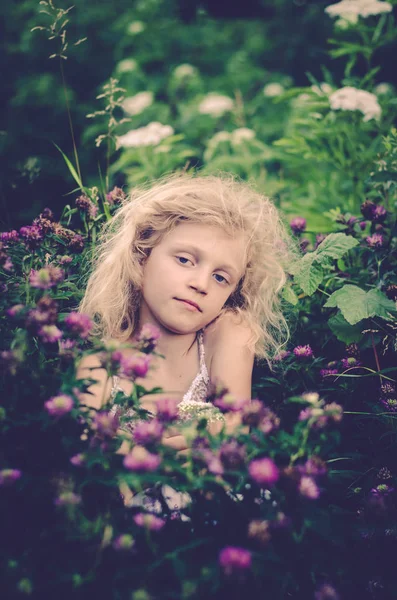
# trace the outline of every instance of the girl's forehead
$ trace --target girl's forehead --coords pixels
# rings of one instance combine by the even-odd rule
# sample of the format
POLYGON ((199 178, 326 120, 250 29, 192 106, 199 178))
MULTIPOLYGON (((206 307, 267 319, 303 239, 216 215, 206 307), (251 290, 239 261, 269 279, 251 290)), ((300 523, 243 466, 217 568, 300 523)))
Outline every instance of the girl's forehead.
POLYGON ((229 263, 233 264, 235 270, 241 273, 245 270, 245 262, 246 246, 245 237, 242 232, 230 232, 217 226, 198 223, 180 223, 174 228, 163 238, 162 242, 169 247, 174 246, 180 250, 183 250, 202 253, 207 256, 215 258, 227 258, 229 263))
POLYGON ((242 232, 236 232, 228 231, 225 227, 224 229, 215 225, 196 223, 180 223, 175 227, 162 239, 171 245, 175 242, 193 242, 206 246, 229 247, 237 246, 239 249, 244 242, 244 237, 242 232))

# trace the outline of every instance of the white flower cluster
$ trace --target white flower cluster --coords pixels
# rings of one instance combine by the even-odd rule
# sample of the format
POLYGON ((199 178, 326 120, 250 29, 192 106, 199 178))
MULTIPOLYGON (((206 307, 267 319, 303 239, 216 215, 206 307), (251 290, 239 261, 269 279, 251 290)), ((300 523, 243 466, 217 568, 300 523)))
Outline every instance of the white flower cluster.
POLYGON ((135 35, 140 33, 144 31, 146 27, 145 25, 146 24, 141 21, 135 21, 130 23, 127 30, 130 34, 135 35))
POLYGON ((125 135, 117 137, 118 146, 129 148, 133 147, 156 146, 164 139, 174 134, 174 129, 168 125, 163 125, 158 122, 152 122, 144 127, 129 131, 125 135))
POLYGON ((276 97, 280 95, 284 92, 284 88, 280 83, 274 82, 268 84, 264 86, 263 91, 264 96, 267 97, 276 97))
POLYGON ((151 105, 153 102, 153 93, 150 91, 143 91, 133 96, 125 98, 122 103, 122 107, 127 114, 132 115, 136 115, 142 113, 144 109, 151 105))
POLYGON ((226 112, 233 110, 234 104, 232 99, 226 96, 214 93, 210 93, 203 99, 199 105, 198 109, 201 114, 206 114, 210 115, 214 117, 220 117, 226 112))
POLYGON ((241 144, 242 141, 247 140, 253 139, 256 135, 254 130, 248 128, 242 127, 244 128, 238 128, 231 132, 221 131, 217 133, 209 140, 208 145, 215 146, 222 142, 230 142, 234 145, 241 144))
POLYGON ((383 13, 388 13, 392 11, 392 5, 388 2, 376 0, 341 0, 339 3, 331 5, 325 8, 325 10, 331 17, 340 17, 355 23, 360 16, 364 18, 373 15, 377 15, 383 13))
POLYGON ((192 401, 182 402, 178 407, 179 420, 185 422, 204 418, 208 420, 208 423, 224 421, 224 417, 218 408, 206 402, 192 401))
POLYGON ((117 65, 117 70, 120 74, 121 73, 131 72, 137 69, 138 65, 137 61, 136 60, 131 58, 132 59, 124 59, 120 61, 117 65))
POLYGON ((366 91, 357 89, 353 87, 347 86, 336 91, 329 97, 330 105, 332 110, 346 110, 353 111, 357 110, 364 114, 364 121, 368 121, 372 119, 379 119, 382 111, 377 99, 376 95, 366 91))
POLYGON ((175 68, 173 74, 175 78, 180 79, 191 77, 196 74, 197 70, 195 67, 190 64, 186 63, 180 65, 175 68))

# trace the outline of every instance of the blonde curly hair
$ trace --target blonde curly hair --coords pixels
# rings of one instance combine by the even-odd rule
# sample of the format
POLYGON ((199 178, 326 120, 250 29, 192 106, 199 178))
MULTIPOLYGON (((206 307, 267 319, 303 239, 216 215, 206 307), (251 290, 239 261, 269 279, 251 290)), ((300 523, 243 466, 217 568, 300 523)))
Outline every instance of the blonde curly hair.
POLYGON ((246 241, 246 270, 236 289, 227 300, 220 314, 230 311, 241 316, 252 331, 251 346, 258 358, 264 359, 270 364, 271 356, 279 351, 289 337, 288 326, 282 311, 281 291, 287 279, 286 269, 299 255, 297 246, 282 222, 278 211, 270 199, 255 191, 251 185, 229 174, 203 176, 190 173, 179 173, 164 177, 148 187, 135 188, 110 220, 103 226, 92 262, 88 267, 91 271, 79 311, 92 317, 94 321, 93 335, 105 341, 113 339, 126 343, 137 332, 144 264, 154 246, 170 231, 182 221, 217 226, 231 234, 244 233, 246 241))

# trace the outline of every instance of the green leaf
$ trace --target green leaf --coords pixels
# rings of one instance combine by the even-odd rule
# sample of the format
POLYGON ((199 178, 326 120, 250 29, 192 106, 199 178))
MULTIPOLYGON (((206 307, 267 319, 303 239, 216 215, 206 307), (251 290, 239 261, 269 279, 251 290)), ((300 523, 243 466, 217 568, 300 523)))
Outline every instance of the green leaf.
POLYGON ((298 304, 298 298, 296 294, 290 285, 286 285, 283 290, 282 295, 283 298, 290 304, 294 306, 298 304))
POLYGON ((338 307, 341 311, 345 319, 353 326, 360 321, 369 317, 378 316, 386 320, 390 319, 389 313, 396 313, 395 303, 390 300, 379 290, 373 289, 367 292, 356 286, 352 285, 346 285, 333 293, 329 298, 324 306, 327 308, 338 307))
POLYGON ((323 240, 316 250, 317 259, 321 264, 323 256, 334 259, 339 259, 352 248, 358 245, 359 242, 351 236, 348 236, 342 233, 332 233, 323 240))
POLYGON ((57 145, 58 144, 54 144, 55 146, 59 151, 62 155, 65 161, 72 176, 75 180, 78 185, 79 185, 80 189, 83 189, 83 185, 81 180, 78 175, 76 170, 71 162, 63 152, 57 145))
POLYGON ((342 341, 346 344, 357 342, 361 339, 362 335, 361 330, 361 326, 357 325, 351 326, 339 311, 337 314, 333 316, 328 320, 328 324, 331 330, 338 340, 342 341))
POLYGON ((387 296, 377 289, 372 289, 367 293, 367 297, 368 317, 377 316, 382 318, 386 320, 390 320, 390 313, 396 313, 396 306, 394 302, 386 297, 387 296))
POLYGON ((310 296, 315 292, 322 281, 324 274, 321 266, 312 264, 316 257, 315 252, 306 254, 298 264, 294 277, 294 281, 298 284, 307 295, 310 296))
POLYGON ((352 325, 357 323, 368 316, 366 308, 366 292, 357 286, 351 285, 346 285, 331 295, 324 306, 327 308, 338 307, 347 321, 352 325))

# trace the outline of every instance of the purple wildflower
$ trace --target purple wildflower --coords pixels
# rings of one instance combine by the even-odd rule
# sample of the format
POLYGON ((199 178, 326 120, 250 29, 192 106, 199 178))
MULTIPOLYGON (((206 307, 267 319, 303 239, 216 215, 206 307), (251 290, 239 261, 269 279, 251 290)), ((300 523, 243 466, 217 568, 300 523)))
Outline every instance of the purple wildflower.
POLYGON ((129 550, 133 547, 135 542, 134 541, 133 537, 129 534, 121 534, 116 538, 114 539, 113 544, 112 543, 114 549, 118 551, 123 550, 129 550))
POLYGON ((71 396, 63 394, 51 398, 44 403, 45 408, 50 415, 54 417, 60 417, 70 412, 74 406, 74 402, 71 396))
POLYGON ((67 491, 60 493, 58 497, 56 498, 54 502, 56 506, 74 506, 80 503, 81 501, 81 496, 78 495, 71 491, 67 491))
POLYGON ((290 226, 293 233, 297 235, 301 234, 306 228, 307 223, 305 218, 301 217, 296 217, 290 221, 290 226))
POLYGON ((78 453, 70 458, 70 463, 75 466, 80 467, 84 465, 86 461, 86 457, 84 453, 78 453))
POLYGON ((93 322, 89 316, 85 314, 76 312, 71 312, 65 317, 64 322, 67 329, 72 333, 80 338, 85 339, 88 337, 93 326, 93 322))
POLYGON ((377 485, 375 488, 371 488, 371 493, 373 496, 384 497, 385 497, 394 492, 394 488, 385 483, 377 485))
POLYGON ((299 245, 300 249, 303 253, 305 253, 310 243, 310 240, 307 238, 302 238, 300 241, 299 245))
POLYGON ((91 218, 95 218, 98 212, 98 208, 87 196, 83 194, 76 199, 75 203, 78 208, 84 213, 88 215, 91 218))
POLYGON ((16 242, 19 240, 19 236, 17 231, 16 230, 12 230, 12 231, 0 233, 0 241, 6 244, 9 243, 16 242))
POLYGON ((394 383, 386 382, 382 384, 381 383, 380 390, 382 395, 396 395, 396 387, 394 383))
POLYGON ((374 248, 380 248, 383 246, 384 240, 382 235, 378 233, 375 233, 371 236, 366 237, 366 241, 369 247, 374 248))
POLYGON ((326 378, 332 376, 334 376, 338 374, 338 369, 321 369, 320 371, 320 375, 322 378, 326 378))
POLYGON ((257 399, 253 399, 252 401, 243 408, 242 417, 242 424, 257 427, 261 419, 264 415, 264 411, 265 407, 261 401, 257 399))
POLYGON ((165 524, 165 520, 153 514, 146 513, 139 513, 134 515, 133 519, 136 524, 141 527, 144 527, 151 531, 158 531, 162 529, 165 524))
POLYGON ((21 363, 21 356, 16 351, 12 350, 5 350, 0 352, 0 365, 2 369, 8 372, 14 376, 16 375, 18 365, 21 363))
POLYGON ((11 485, 21 477, 22 473, 19 469, 13 469, 7 468, 9 469, 4 469, 0 470, 0 485, 2 486, 6 486, 11 485))
POLYGON ((384 222, 387 216, 387 211, 384 206, 380 205, 379 205, 377 206, 376 206, 373 212, 372 220, 376 223, 380 223, 384 222))
POLYGON ((156 416, 159 421, 164 422, 171 422, 175 421, 178 417, 178 405, 179 401, 175 399, 169 398, 160 398, 157 402, 157 411, 156 416))
POLYGON ((376 206, 372 201, 368 200, 366 200, 361 206, 360 208, 361 212, 365 219, 370 220, 372 220, 376 206))
POLYGON ((248 467, 248 470, 251 477, 258 485, 272 485, 276 483, 279 478, 279 471, 273 460, 269 458, 259 458, 251 461, 248 467))
POLYGON ((325 404, 323 408, 325 414, 328 418, 328 419, 333 421, 337 423, 341 421, 343 416, 343 409, 340 405, 335 402, 330 402, 332 403, 325 404))
POLYGON ((17 304, 13 306, 6 310, 7 315, 13 318, 18 317, 23 310, 25 309, 25 305, 21 304, 17 304))
POLYGON ((222 475, 224 472, 224 468, 220 459, 212 450, 203 448, 195 452, 195 458, 202 460, 206 464, 208 471, 214 475, 222 475))
POLYGON ((241 573, 251 568, 252 560, 251 552, 243 548, 234 546, 227 546, 220 551, 219 558, 219 563, 221 567, 226 575, 231 575, 234 573, 241 573))
POLYGON ((72 252, 81 253, 84 248, 84 238, 80 235, 78 234, 74 234, 71 238, 68 243, 68 249, 72 251, 72 252))
POLYGON ((226 469, 237 469, 242 466, 243 466, 246 458, 246 450, 244 445, 238 443, 236 439, 234 439, 222 443, 219 450, 219 457, 221 461, 226 469))
POLYGON ((380 398, 381 403, 385 406, 385 407, 388 411, 393 412, 397 412, 397 398, 390 397, 380 398))
POLYGON ((53 325, 44 325, 39 329, 38 334, 41 339, 43 343, 54 343, 58 342, 61 338, 63 334, 58 328, 57 326, 53 325))
POLYGON ((133 438, 136 444, 144 445, 148 445, 153 444, 160 441, 164 432, 164 426, 160 422, 155 419, 148 421, 143 421, 136 423, 133 433, 133 438))
POLYGON ((278 354, 274 356, 273 360, 276 361, 281 361, 288 357, 291 353, 292 352, 285 350, 283 350, 278 353, 278 354))
POLYGON ((32 250, 39 247, 43 239, 42 234, 40 230, 35 224, 31 226, 25 226, 19 229, 19 234, 23 239, 27 247, 32 250))
POLYGON ((251 521, 248 526, 248 537, 252 538, 258 542, 263 546, 264 546, 271 540, 270 524, 268 520, 263 520, 257 519, 251 521))
POLYGON ((316 590, 314 596, 314 600, 341 600, 339 595, 333 586, 328 583, 322 583, 316 590))
POLYGON ((14 270, 14 266, 10 257, 8 255, 2 265, 5 271, 10 272, 14 270))
POLYGON ((157 455, 151 453, 142 446, 136 445, 125 457, 123 461, 124 466, 128 469, 132 471, 144 472, 148 472, 155 471, 159 466, 161 462, 161 457, 157 455))
POLYGON ((326 239, 327 235, 321 233, 316 235, 314 249, 317 249, 320 244, 326 239))
POLYGON ((54 265, 50 265, 37 271, 37 270, 32 269, 29 276, 29 282, 31 286, 36 288, 43 289, 49 289, 57 285, 63 281, 65 274, 63 270, 58 267, 52 266, 54 265))
POLYGON ((343 368, 344 369, 348 369, 357 367, 361 366, 361 362, 354 357, 353 358, 352 356, 341 359, 341 364, 343 368))
POLYGON ((65 358, 69 358, 73 357, 73 351, 76 345, 76 342, 72 340, 68 339, 64 340, 60 340, 59 343, 59 354, 65 358))
POLYGON ((306 344, 308 345, 302 345, 298 346, 293 349, 293 352, 296 358, 300 359, 313 358, 313 351, 310 346, 310 345, 306 344))
POLYGON ((116 435, 119 425, 119 421, 118 416, 113 415, 105 411, 95 412, 91 426, 92 430, 97 432, 100 437, 108 437, 112 438, 116 435))
POLYGON ((150 323, 147 323, 143 325, 137 338, 137 341, 141 344, 143 349, 147 352, 151 352, 157 346, 157 342, 161 335, 159 329, 154 325, 150 323))
POLYGON ((125 193, 122 189, 118 187, 114 187, 110 192, 106 194, 106 199, 110 206, 113 206, 114 204, 118 204, 125 200, 127 197, 125 193))
POLYGON ((62 256, 57 257, 57 262, 63 266, 68 265, 73 261, 73 258, 70 256, 66 255, 62 256))
POLYGON ((311 476, 303 475, 300 480, 298 488, 300 494, 304 497, 313 500, 319 499, 320 491, 315 481, 311 476))
POLYGON ((280 422, 280 418, 269 408, 265 407, 263 412, 262 417, 257 427, 263 434, 268 434, 275 430, 279 428, 280 422))
POLYGON ((130 378, 145 377, 148 371, 151 359, 151 356, 139 352, 128 356, 123 356, 118 350, 112 354, 112 359, 119 362, 120 366, 120 372, 124 377, 130 378))
POLYGON ((302 465, 297 466, 299 472, 303 475, 311 476, 313 477, 322 476, 327 473, 327 468, 326 464, 322 459, 317 456, 312 456, 302 465))
POLYGON ((300 412, 298 419, 300 421, 307 421, 307 420, 311 421, 310 425, 315 429, 319 429, 324 428, 327 424, 328 420, 326 414, 325 416, 324 410, 320 407, 316 407, 310 406, 300 412))
POLYGON ((223 412, 237 412, 241 411, 244 407, 250 403, 250 400, 245 398, 236 398, 233 394, 227 393, 220 397, 215 399, 213 403, 223 412))

